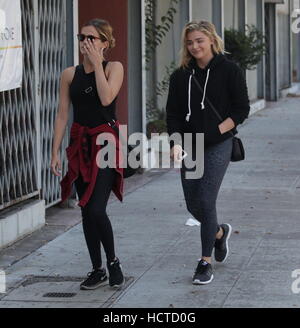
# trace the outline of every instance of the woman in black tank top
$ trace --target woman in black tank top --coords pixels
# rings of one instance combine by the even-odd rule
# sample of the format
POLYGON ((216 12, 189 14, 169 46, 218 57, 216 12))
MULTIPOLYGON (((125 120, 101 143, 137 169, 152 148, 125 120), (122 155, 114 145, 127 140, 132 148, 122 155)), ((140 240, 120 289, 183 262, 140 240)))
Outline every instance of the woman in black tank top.
MULTIPOLYGON (((122 84, 124 75, 122 63, 118 62, 108 62, 103 59, 107 50, 115 46, 115 40, 112 34, 112 29, 108 22, 100 19, 93 19, 83 26, 78 36, 80 51, 84 58, 82 64, 76 67, 70 67, 64 70, 61 77, 60 98, 60 104, 55 123, 55 128, 53 141, 51 167, 53 174, 60 177, 61 162, 58 154, 68 120, 69 107, 71 102, 73 106, 74 124, 81 129, 95 128, 101 125, 105 126, 106 122, 101 112, 105 110, 110 112, 112 117, 115 117, 115 111, 116 99, 122 84)), ((106 208, 110 193, 115 190, 117 182, 120 177, 115 169, 107 167, 98 169, 93 184, 93 188, 88 197, 86 197, 89 183, 84 180, 79 170, 78 178, 74 181, 67 181, 67 184, 75 183, 77 193, 80 201, 87 199, 86 203, 81 208, 82 215, 83 229, 93 268, 85 281, 81 283, 80 288, 89 290, 97 288, 107 279, 106 270, 102 268, 101 249, 102 244, 106 254, 109 277, 109 283, 111 287, 119 287, 123 285, 124 279, 119 260, 115 255, 113 230, 106 212, 106 208)), ((71 139, 69 147, 73 144, 71 139)))
MULTIPOLYGON (((92 128, 102 124, 107 123, 103 116, 101 112, 105 110, 111 113, 112 118, 116 119, 115 115, 116 97, 109 105, 103 106, 100 100, 98 95, 95 74, 95 72, 86 73, 83 64, 76 67, 74 77, 71 83, 70 88, 70 96, 72 103, 73 107, 73 111, 74 121, 82 125, 92 128)), ((103 68, 104 73, 108 63, 108 62, 104 60, 102 64, 103 68)))

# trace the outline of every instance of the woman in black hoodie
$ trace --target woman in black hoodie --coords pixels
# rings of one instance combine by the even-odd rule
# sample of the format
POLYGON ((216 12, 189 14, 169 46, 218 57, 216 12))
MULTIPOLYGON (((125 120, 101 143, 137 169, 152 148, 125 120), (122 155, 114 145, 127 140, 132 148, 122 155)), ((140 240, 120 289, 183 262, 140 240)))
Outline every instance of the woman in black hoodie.
MULTIPOLYGON (((222 40, 217 34, 213 24, 206 21, 188 23, 183 30, 182 39, 181 60, 180 67, 171 75, 167 105, 167 120, 168 132, 170 136, 174 133, 179 133, 184 140, 186 133, 192 134, 192 149, 195 150, 197 133, 204 133, 204 172, 202 178, 188 179, 185 173, 189 170, 185 165, 185 159, 181 169, 181 179, 185 198, 188 211, 201 223, 201 233, 202 253, 193 277, 193 284, 209 284, 213 279, 213 272, 211 264, 211 256, 214 248, 215 261, 224 262, 229 254, 228 241, 233 228, 227 223, 219 225, 217 220, 216 203, 218 193, 225 173, 230 161, 232 149, 232 135, 237 133, 236 126, 244 121, 248 116, 250 108, 246 83, 243 72, 236 64, 228 60, 224 54, 224 44, 222 40), (223 120, 219 120, 214 110, 218 112, 223 120)), ((182 144, 173 143, 171 153, 175 161, 182 161, 182 144)), ((195 151, 188 150, 187 155, 194 159, 195 151)))

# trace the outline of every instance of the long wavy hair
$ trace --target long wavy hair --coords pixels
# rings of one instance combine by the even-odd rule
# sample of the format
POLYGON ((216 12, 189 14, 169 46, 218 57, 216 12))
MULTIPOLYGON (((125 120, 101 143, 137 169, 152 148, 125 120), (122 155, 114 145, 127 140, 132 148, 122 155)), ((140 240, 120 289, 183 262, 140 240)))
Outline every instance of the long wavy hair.
POLYGON ((216 30, 215 25, 208 21, 203 20, 199 22, 195 21, 192 21, 186 24, 183 30, 182 35, 181 41, 180 60, 179 66, 183 68, 187 68, 190 62, 193 57, 189 52, 187 48, 187 35, 191 32, 195 31, 199 31, 205 34, 213 42, 212 47, 212 52, 215 54, 226 53, 224 47, 224 43, 221 37, 217 34, 216 30))

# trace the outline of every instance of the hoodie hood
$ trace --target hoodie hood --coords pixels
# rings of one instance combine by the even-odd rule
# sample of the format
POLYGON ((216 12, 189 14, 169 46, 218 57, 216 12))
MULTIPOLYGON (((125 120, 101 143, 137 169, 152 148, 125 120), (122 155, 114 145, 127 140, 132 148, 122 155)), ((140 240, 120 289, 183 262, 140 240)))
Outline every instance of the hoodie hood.
POLYGON ((210 61, 207 66, 203 69, 199 67, 195 58, 193 57, 189 63, 188 65, 189 69, 190 70, 195 69, 196 71, 203 72, 207 72, 208 69, 214 69, 219 65, 226 60, 226 56, 224 54, 220 53, 221 54, 215 54, 213 58, 210 61))
POLYGON ((203 69, 200 68, 197 63, 196 59, 193 57, 190 62, 188 66, 188 70, 190 73, 188 91, 188 113, 186 116, 186 121, 189 122, 191 114, 191 93, 192 79, 196 72, 205 73, 206 75, 205 83, 203 91, 203 95, 201 103, 201 110, 205 110, 205 103, 206 91, 207 85, 209 81, 209 77, 211 70, 213 70, 224 61, 226 60, 226 59, 225 55, 221 54, 216 54, 210 61, 207 66, 203 69))

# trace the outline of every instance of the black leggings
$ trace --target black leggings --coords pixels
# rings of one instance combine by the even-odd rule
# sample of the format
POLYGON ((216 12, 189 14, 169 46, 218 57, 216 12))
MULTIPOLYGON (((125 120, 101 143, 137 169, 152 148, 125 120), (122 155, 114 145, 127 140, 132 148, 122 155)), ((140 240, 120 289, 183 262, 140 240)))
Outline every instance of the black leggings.
MULTIPOLYGON (((95 185, 93 192, 87 204, 81 208, 82 216, 83 229, 86 241, 92 264, 94 269, 101 268, 102 264, 101 255, 101 242, 103 246, 106 254, 107 261, 111 261, 115 258, 114 241, 112 226, 106 212, 107 203, 117 174, 114 168, 99 168, 95 185)), ((87 184, 83 182, 81 174, 75 182, 76 189, 79 199, 82 197, 87 186, 87 184)))
POLYGON ((219 231, 219 227, 217 218, 216 203, 218 193, 224 176, 230 161, 232 149, 232 137, 224 141, 217 144, 206 149, 204 155, 204 175, 199 179, 185 179, 185 173, 188 169, 183 165, 181 171, 181 179, 186 203, 188 211, 201 223, 201 234, 202 256, 207 257, 211 257, 216 237, 216 233, 219 231))

